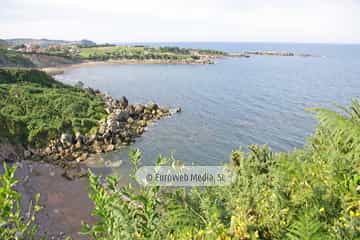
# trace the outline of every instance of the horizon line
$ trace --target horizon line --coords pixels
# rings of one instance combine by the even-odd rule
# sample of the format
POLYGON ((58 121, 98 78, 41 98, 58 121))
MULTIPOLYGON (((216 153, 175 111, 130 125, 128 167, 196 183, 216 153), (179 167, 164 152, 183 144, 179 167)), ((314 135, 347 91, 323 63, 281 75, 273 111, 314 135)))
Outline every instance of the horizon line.
POLYGON ((160 40, 156 41, 152 40, 136 41, 123 41, 119 40, 103 41, 99 41, 91 40, 91 38, 70 39, 50 38, 42 37, 38 38, 26 37, 18 37, 4 38, 0 37, 0 39, 4 40, 27 39, 39 40, 62 41, 76 41, 87 40, 95 42, 97 44, 122 44, 145 43, 247 43, 280 44, 312 44, 335 45, 360 45, 360 42, 328 42, 308 41, 304 42, 298 41, 272 41, 252 40, 248 40, 244 41, 240 40, 217 40, 213 41, 211 40, 207 41, 203 40, 185 40, 168 41, 160 40))

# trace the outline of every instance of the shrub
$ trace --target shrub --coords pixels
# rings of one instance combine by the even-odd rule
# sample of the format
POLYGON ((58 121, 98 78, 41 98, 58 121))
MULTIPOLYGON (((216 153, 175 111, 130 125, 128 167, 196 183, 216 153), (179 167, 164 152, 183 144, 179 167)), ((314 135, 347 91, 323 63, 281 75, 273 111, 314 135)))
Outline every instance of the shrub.
POLYGON ((14 175, 16 168, 15 166, 9 167, 4 162, 4 174, 0 176, 0 239, 12 239, 17 240, 34 239, 37 230, 37 226, 35 224, 35 217, 37 212, 41 210, 41 208, 38 204, 38 202, 40 195, 36 195, 34 205, 31 201, 27 213, 21 212, 21 195, 13 189, 16 184, 17 184, 17 180, 14 179, 14 175))
MULTIPOLYGON (((118 178, 108 176, 106 184, 100 184, 100 178, 94 175, 90 177, 90 195, 95 204, 94 215, 99 219, 95 225, 86 225, 83 233, 89 235, 94 239, 300 239, 360 239, 360 157, 360 104, 355 99, 351 107, 345 110, 345 114, 321 109, 314 109, 320 122, 315 134, 304 148, 288 153, 274 153, 266 146, 250 146, 248 151, 236 150, 231 155, 232 168, 236 174, 236 179, 231 185, 224 187, 186 188, 170 189, 162 187, 140 187, 135 190, 131 186, 119 188, 118 178)), ((141 157, 140 151, 133 151, 130 157, 136 168, 141 157)))
POLYGON ((56 81, 52 78, 44 73, 37 70, 11 69, 6 70, 0 69, 0 129, 1 137, 6 137, 15 142, 34 145, 39 147, 43 146, 51 139, 58 137, 62 132, 66 131, 86 133, 96 126, 98 121, 106 116, 104 102, 97 96, 92 95, 85 90, 65 85, 56 81))

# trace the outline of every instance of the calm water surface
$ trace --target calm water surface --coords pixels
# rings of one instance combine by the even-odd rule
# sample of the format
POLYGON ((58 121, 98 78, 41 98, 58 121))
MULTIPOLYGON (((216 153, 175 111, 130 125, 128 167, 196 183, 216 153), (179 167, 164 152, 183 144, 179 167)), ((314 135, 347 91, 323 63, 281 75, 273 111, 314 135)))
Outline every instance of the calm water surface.
MULTIPOLYGON (((115 97, 126 96, 131 103, 152 101, 169 107, 182 106, 183 112, 169 119, 159 121, 133 145, 143 151, 145 164, 153 163, 159 154, 167 156, 171 155, 187 163, 210 165, 228 162, 230 151, 251 144, 267 144, 275 151, 289 151, 297 147, 302 147, 308 137, 313 133, 316 123, 312 114, 303 110, 307 107, 332 107, 334 103, 345 105, 349 103, 352 97, 360 97, 360 45, 281 44, 227 43, 164 43, 160 45, 173 45, 198 48, 210 48, 234 52, 246 50, 283 50, 317 55, 322 57, 303 58, 299 57, 283 57, 255 56, 248 58, 221 59, 214 65, 99 65, 71 69, 56 78, 71 84, 81 80, 88 86, 99 89, 115 97)), ((127 160, 128 148, 120 151, 104 155, 105 160, 127 160)), ((129 163, 124 161, 125 167, 129 163)))

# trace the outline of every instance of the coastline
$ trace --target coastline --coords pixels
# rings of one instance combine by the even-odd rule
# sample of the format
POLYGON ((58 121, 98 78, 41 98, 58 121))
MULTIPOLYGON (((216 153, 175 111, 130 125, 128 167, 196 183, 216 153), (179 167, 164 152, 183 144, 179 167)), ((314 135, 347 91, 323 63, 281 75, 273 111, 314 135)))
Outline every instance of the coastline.
POLYGON ((168 65, 196 65, 215 64, 213 58, 205 58, 207 59, 193 60, 168 60, 158 59, 136 60, 131 60, 127 59, 119 60, 94 61, 87 60, 79 63, 75 63, 71 64, 61 65, 54 67, 48 67, 38 68, 39 70, 43 71, 52 76, 63 74, 68 69, 78 68, 86 66, 105 65, 109 64, 128 65, 163 65, 161 64, 168 65))

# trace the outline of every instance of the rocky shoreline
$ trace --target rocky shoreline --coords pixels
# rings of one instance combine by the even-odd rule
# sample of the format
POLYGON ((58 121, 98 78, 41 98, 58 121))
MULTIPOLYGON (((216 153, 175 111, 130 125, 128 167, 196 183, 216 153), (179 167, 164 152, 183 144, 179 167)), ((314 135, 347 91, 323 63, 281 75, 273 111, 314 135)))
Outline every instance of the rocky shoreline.
POLYGON ((272 56, 283 56, 290 57, 294 56, 305 57, 315 57, 314 55, 310 54, 297 54, 292 52, 284 51, 245 51, 244 54, 247 55, 255 55, 272 56))
POLYGON ((179 65, 197 65, 214 64, 214 59, 209 57, 197 60, 190 60, 186 59, 182 60, 165 60, 159 59, 137 60, 117 60, 95 61, 85 61, 69 64, 62 64, 55 66, 49 66, 38 68, 41 70, 52 76, 62 74, 64 73, 66 69, 75 68, 79 67, 95 65, 104 64, 115 64, 128 65, 155 64, 159 64, 159 65, 163 64, 172 65, 170 64, 179 65))
POLYGON ((64 176, 69 179, 72 179, 86 175, 86 170, 80 169, 79 164, 85 162, 91 155, 96 154, 113 151, 129 145, 134 142, 136 138, 141 136, 153 122, 172 115, 176 113, 181 112, 181 108, 171 109, 165 107, 161 107, 156 104, 151 102, 147 104, 137 104, 133 105, 129 103, 126 97, 121 97, 119 100, 91 88, 86 88, 86 90, 93 95, 101 97, 106 106, 107 118, 100 120, 97 129, 87 134, 64 132, 59 138, 51 140, 46 147, 39 149, 28 147, 24 150, 24 159, 31 160, 41 160, 61 166, 66 170, 64 176))

